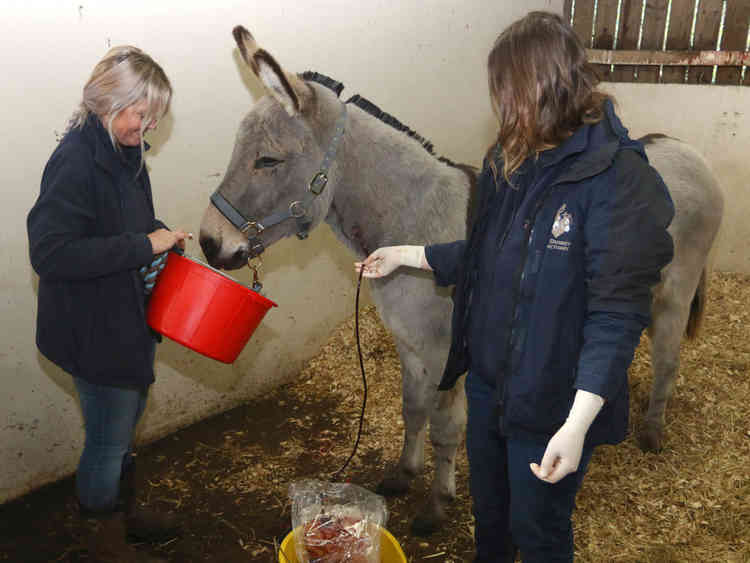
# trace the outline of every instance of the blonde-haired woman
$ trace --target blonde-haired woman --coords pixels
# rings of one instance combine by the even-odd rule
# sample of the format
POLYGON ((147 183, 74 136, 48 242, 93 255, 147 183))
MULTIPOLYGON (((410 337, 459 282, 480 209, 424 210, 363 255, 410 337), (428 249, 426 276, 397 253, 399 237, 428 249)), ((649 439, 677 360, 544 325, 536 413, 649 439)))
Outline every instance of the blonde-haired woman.
POLYGON ((673 245, 667 229, 675 210, 659 175, 648 163, 642 143, 631 139, 614 111, 612 101, 596 89, 598 81, 584 48, 570 26, 557 14, 534 11, 502 31, 490 52, 487 65, 490 98, 498 123, 498 135, 487 152, 478 183, 478 206, 465 240, 427 246, 382 247, 354 266, 367 277, 383 277, 402 265, 434 270, 438 285, 455 285, 451 350, 439 389, 451 388, 465 371, 468 409, 467 446, 475 520, 476 562, 513 562, 518 549, 524 562, 572 562, 574 552, 571 519, 576 495, 595 446, 622 442, 628 429, 628 368, 641 333, 650 320, 650 287, 660 280, 660 270, 672 259, 673 245))
POLYGON ((133 433, 145 406, 149 388, 154 379, 154 355, 157 336, 148 327, 145 317, 147 298, 166 251, 177 245, 183 248, 188 234, 181 230, 170 231, 155 218, 149 176, 143 161, 148 146, 143 137, 167 113, 173 91, 164 70, 148 55, 136 47, 122 46, 111 49, 94 69, 83 90, 83 101, 72 117, 69 128, 44 168, 39 196, 27 219, 31 263, 39 276, 37 324, 37 345, 42 354, 73 376, 84 419, 85 443, 76 475, 76 491, 82 515, 92 524, 88 547, 93 558, 99 561, 153 561, 126 542, 126 534, 149 538, 175 532, 174 519, 146 511, 135 503, 136 474, 132 449, 133 433))

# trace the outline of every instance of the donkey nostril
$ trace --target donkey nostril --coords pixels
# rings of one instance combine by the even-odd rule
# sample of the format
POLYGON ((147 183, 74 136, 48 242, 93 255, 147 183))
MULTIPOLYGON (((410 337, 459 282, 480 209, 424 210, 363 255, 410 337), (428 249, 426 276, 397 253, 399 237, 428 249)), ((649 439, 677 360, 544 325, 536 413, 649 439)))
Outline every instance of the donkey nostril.
POLYGON ((215 258, 219 250, 219 246, 216 242, 212 237, 205 236, 201 235, 199 241, 200 245, 205 256, 209 262, 215 258))
POLYGON ((245 262, 247 260, 247 256, 242 248, 239 248, 233 255, 232 262, 237 264, 241 264, 245 262))

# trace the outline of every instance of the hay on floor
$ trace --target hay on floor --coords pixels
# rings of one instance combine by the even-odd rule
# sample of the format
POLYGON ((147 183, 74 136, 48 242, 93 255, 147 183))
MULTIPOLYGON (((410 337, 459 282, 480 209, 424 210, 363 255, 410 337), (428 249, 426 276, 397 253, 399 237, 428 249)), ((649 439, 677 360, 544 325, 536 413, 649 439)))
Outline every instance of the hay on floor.
MULTIPOLYGON (((622 445, 598 448, 578 500, 578 507, 574 517, 578 562, 622 561, 663 562, 750 561, 750 328, 750 276, 716 273, 712 275, 706 317, 700 338, 682 344, 680 374, 667 413, 664 450, 660 454, 643 453, 638 447, 633 433, 622 445)), ((372 308, 361 311, 360 334, 369 386, 366 432, 361 449, 382 451, 385 459, 398 459, 403 425, 400 413, 400 375, 398 357, 390 337, 372 308)), ((356 432, 356 408, 362 395, 353 319, 341 325, 320 352, 303 370, 301 383, 296 386, 301 401, 307 393, 332 393, 338 395, 349 414, 340 416, 356 432)), ((631 391, 631 427, 635 432, 647 403, 652 379, 648 339, 644 336, 630 371, 631 391)), ((470 497, 466 493, 458 499, 465 504, 458 510, 463 530, 471 527, 470 497)), ((464 451, 460 454, 457 471, 464 477, 468 470, 464 451)), ((336 444, 337 459, 344 459, 350 443, 336 444)))

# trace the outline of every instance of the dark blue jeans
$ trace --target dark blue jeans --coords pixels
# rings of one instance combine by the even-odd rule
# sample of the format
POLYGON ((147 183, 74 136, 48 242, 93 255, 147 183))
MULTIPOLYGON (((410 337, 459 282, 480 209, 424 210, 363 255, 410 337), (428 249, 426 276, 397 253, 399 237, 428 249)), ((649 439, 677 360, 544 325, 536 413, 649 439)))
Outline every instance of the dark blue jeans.
POLYGON ((575 504, 575 496, 581 485, 593 448, 585 448, 578 471, 553 484, 541 481, 530 471, 529 462, 540 463, 547 443, 536 443, 506 438, 499 433, 499 421, 492 388, 471 372, 466 379, 466 391, 468 404, 467 451, 470 468, 470 484, 475 522, 476 563, 512 563, 518 548, 524 563, 572 562, 574 553, 571 517, 575 504))
POLYGON ((148 387, 118 387, 93 384, 78 377, 74 377, 84 419, 85 433, 85 442, 76 475, 76 488, 77 496, 83 510, 94 513, 106 513, 114 510, 118 499, 121 475, 130 462, 135 429, 147 402, 148 387))

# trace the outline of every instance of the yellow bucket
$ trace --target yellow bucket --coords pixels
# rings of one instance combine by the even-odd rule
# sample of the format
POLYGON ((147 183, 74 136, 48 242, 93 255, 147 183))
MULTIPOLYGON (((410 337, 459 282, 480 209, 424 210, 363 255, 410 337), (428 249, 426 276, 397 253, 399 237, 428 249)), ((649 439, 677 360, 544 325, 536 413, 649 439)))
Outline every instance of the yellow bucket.
MULTIPOLYGON (((383 528, 380 528, 381 532, 380 553, 380 563, 407 563, 407 559, 398 542, 390 532, 383 528)), ((279 563, 299 563, 296 552, 294 538, 294 531, 288 533, 281 544, 278 556, 279 563)))

